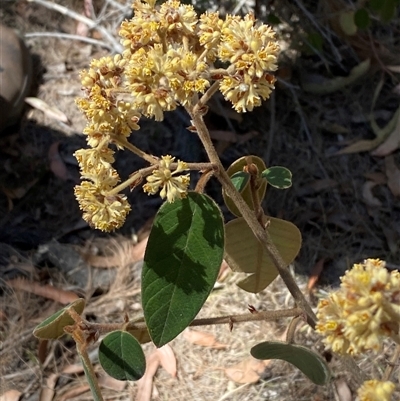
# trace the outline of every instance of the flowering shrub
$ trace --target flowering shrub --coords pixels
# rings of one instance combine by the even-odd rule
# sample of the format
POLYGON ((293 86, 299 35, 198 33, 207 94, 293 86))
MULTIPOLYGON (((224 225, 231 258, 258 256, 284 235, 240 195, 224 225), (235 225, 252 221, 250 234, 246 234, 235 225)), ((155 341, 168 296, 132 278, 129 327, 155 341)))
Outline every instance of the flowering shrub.
MULTIPOLYGON (((170 0, 157 7, 154 1, 143 2, 138 0, 133 3, 135 14, 131 20, 122 22, 120 31, 121 41, 125 49, 121 55, 91 61, 90 69, 81 73, 81 80, 87 97, 77 99, 77 105, 89 120, 84 132, 91 150, 79 150, 76 154, 84 181, 82 185, 76 187, 75 192, 86 221, 94 227, 108 232, 122 226, 130 209, 126 196, 118 192, 131 184, 130 180, 116 187, 120 180, 118 173, 112 167, 113 151, 108 147, 112 144, 121 149, 126 148, 143 157, 142 153, 126 141, 132 130, 138 130, 141 115, 161 121, 166 111, 172 111, 182 104, 191 114, 199 103, 199 96, 206 92, 209 98, 218 88, 238 112, 251 111, 269 96, 274 87, 275 78, 269 73, 277 69, 277 57, 279 50, 274 33, 269 26, 257 24, 253 15, 243 17, 231 16, 221 19, 217 12, 204 13, 199 19, 192 6, 182 4, 175 0, 170 0), (214 63, 224 64, 227 68, 215 68, 214 63)), ((150 194, 155 194, 162 187, 162 196, 170 202, 185 195, 188 185, 188 177, 167 177, 159 166, 143 189, 150 194)), ((170 165, 173 160, 168 155, 161 163, 170 165)), ((146 158, 152 164, 158 164, 156 159, 146 158)), ((182 171, 182 164, 178 164, 177 172, 182 171)))
MULTIPOLYGON (((91 389, 96 400, 103 400, 86 347, 103 335, 99 348, 99 361, 108 374, 120 380, 137 380, 145 373, 145 358, 140 344, 151 340, 158 348, 169 342, 191 324, 234 324, 246 321, 291 318, 286 342, 265 341, 252 347, 251 352, 256 359, 279 358, 292 363, 317 385, 326 385, 331 377, 330 369, 322 357, 308 348, 292 343, 297 323, 302 318, 323 336, 326 346, 340 355, 355 355, 369 350, 380 351, 383 338, 391 338, 400 348, 400 276, 398 272, 388 273, 383 261, 372 259, 356 265, 342 279, 341 288, 319 302, 317 317, 287 268, 299 252, 301 245, 301 233, 292 223, 265 215, 261 205, 268 185, 283 189, 291 187, 291 171, 279 166, 268 167, 257 156, 247 156, 235 161, 226 171, 222 165, 203 119, 210 97, 219 89, 237 112, 251 111, 269 97, 274 87, 279 48, 272 28, 256 21, 253 15, 220 17, 217 12, 207 12, 198 18, 192 6, 169 0, 158 6, 154 0, 133 2, 134 17, 121 25, 120 35, 124 50, 121 54, 92 61, 89 70, 80 73, 85 95, 76 102, 88 121, 85 131, 89 148, 75 152, 83 181, 74 191, 86 221, 94 228, 110 232, 122 226, 131 207, 122 191, 141 185, 146 193, 166 199, 156 215, 146 248, 141 284, 144 320, 111 324, 93 323, 83 319, 84 300, 80 299, 47 319, 36 328, 34 334, 40 338, 57 338, 66 333, 71 334, 77 345, 91 389), (239 278, 238 284, 244 291, 259 293, 280 274, 295 302, 296 307, 275 311, 254 311, 241 315, 194 320, 215 285, 223 257, 239 278), (209 158, 209 163, 193 163, 177 160, 171 155, 154 156, 147 154, 127 141, 131 131, 138 130, 141 115, 162 121, 166 112, 175 110, 179 106, 183 106, 192 119, 188 134, 197 134, 209 158), (133 173, 123 183, 114 167, 114 149, 130 150, 150 165, 133 173), (209 178, 213 175, 220 181, 226 206, 236 218, 225 225, 220 208, 204 191, 209 178), (189 191, 189 170, 198 170, 202 174, 195 191, 189 191)), ((359 400, 389 401, 395 385, 389 380, 396 362, 395 358, 380 380, 368 380, 353 361, 350 366, 355 376, 360 378, 359 400)))

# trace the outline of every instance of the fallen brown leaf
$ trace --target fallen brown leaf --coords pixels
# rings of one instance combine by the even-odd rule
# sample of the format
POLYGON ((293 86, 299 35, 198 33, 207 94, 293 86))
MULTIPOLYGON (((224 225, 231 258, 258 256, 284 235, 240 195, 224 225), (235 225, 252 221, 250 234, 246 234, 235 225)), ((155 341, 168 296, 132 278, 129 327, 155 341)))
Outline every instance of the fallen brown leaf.
POLYGON ((90 386, 88 385, 79 385, 69 390, 57 399, 59 400, 57 401, 65 401, 78 396, 87 392, 90 391, 90 386))
POLYGON ((400 197, 400 170, 397 166, 395 162, 393 154, 385 157, 385 163, 386 173, 388 180, 388 186, 392 193, 395 197, 400 197))
POLYGON ((12 389, 7 391, 3 394, 0 397, 0 401, 18 401, 20 398, 22 394, 22 393, 16 390, 12 389))
POLYGON ((112 377, 107 375, 103 375, 98 378, 98 382, 100 386, 100 387, 110 389, 119 392, 123 391, 125 389, 127 382, 125 381, 118 380, 112 377))
POLYGON ((364 177, 378 185, 382 185, 387 183, 387 178, 384 173, 380 172, 370 172, 372 173, 368 173, 364 174, 364 177))
POLYGON ((245 359, 237 364, 231 367, 225 369, 225 373, 228 378, 236 382, 241 384, 250 383, 256 383, 260 378, 260 376, 264 371, 266 367, 270 362, 270 360, 262 361, 249 356, 245 359))
POLYGON ((117 249, 115 253, 109 256, 98 256, 90 254, 84 255, 85 261, 89 264, 94 267, 101 268, 110 268, 122 265, 121 264, 121 251, 124 256, 129 255, 129 262, 134 263, 143 259, 147 244, 148 238, 147 236, 139 242, 140 243, 135 244, 130 241, 126 241, 119 244, 119 248, 117 249))
POLYGON ((192 330, 186 329, 183 334, 183 337, 190 343, 206 347, 217 349, 225 349, 229 345, 218 342, 213 334, 196 330, 192 330))
POLYGON ((7 284, 14 289, 22 290, 31 293, 56 301, 62 304, 68 304, 79 298, 78 295, 71 291, 66 291, 62 289, 54 287, 50 285, 42 285, 36 282, 31 281, 20 278, 7 281, 7 284))
POLYGON ((335 383, 335 384, 339 398, 340 401, 352 401, 352 395, 348 385, 344 380, 337 380, 335 383))
POLYGON ((217 282, 223 282, 227 277, 230 274, 231 270, 229 267, 229 266, 225 260, 223 260, 221 265, 217 280, 217 282))
POLYGON ((55 393, 55 387, 59 377, 59 373, 52 373, 46 380, 45 385, 41 388, 39 397, 39 401, 52 401, 54 397, 55 393))
POLYGON ((146 370, 144 376, 137 382, 138 388, 136 396, 135 401, 151 401, 152 392, 153 384, 153 378, 160 364, 160 360, 158 352, 153 352, 150 356, 146 358, 146 370))
POLYGON ((374 196, 372 192, 372 190, 376 185, 375 183, 371 181, 367 181, 363 186, 362 191, 363 199, 365 203, 369 206, 376 207, 382 206, 382 205, 381 201, 374 196))
POLYGON ((397 123, 394 129, 393 130, 383 143, 376 149, 372 152, 370 153, 374 156, 379 156, 381 157, 386 156, 390 154, 400 147, 400 115, 397 122, 397 123))
POLYGON ((382 229, 383 233, 385 236, 388 247, 392 255, 396 255, 396 254, 400 248, 400 236, 398 232, 389 225, 386 225, 382 224, 382 229))
POLYGON ((71 177, 67 168, 62 158, 59 153, 59 141, 57 141, 50 146, 48 153, 48 157, 50 164, 50 169, 56 177, 57 177, 65 181, 69 179, 71 177))
POLYGON ((57 108, 49 105, 44 101, 38 98, 34 97, 26 97, 24 101, 34 108, 41 111, 48 117, 62 122, 66 124, 70 124, 70 123, 66 115, 61 111, 57 108))
POLYGON ((158 354, 161 366, 173 377, 177 377, 177 363, 175 355, 171 347, 167 344, 162 347, 157 349, 156 351, 158 354))
POLYGON ((311 272, 308 282, 307 286, 307 290, 310 291, 313 289, 319 278, 321 273, 322 273, 325 261, 325 258, 321 258, 314 266, 311 272))
POLYGON ((74 364, 70 365, 67 365, 62 371, 63 374, 79 374, 84 372, 83 365, 79 364, 74 364))

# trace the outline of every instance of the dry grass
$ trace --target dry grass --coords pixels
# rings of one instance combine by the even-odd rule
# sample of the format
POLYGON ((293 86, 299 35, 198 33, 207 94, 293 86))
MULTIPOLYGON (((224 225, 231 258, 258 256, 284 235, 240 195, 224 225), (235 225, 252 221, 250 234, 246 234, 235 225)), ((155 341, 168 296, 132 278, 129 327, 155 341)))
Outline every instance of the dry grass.
MULTIPOLYGON (((366 38, 346 40, 328 23, 338 11, 316 2, 296 0, 273 5, 273 11, 282 20, 280 36, 287 49, 282 55, 281 70, 290 74, 289 85, 281 83, 270 101, 238 122, 210 114, 211 128, 234 130, 239 135, 255 128, 260 134, 246 143, 230 144, 221 157, 226 165, 244 154, 258 154, 270 165, 284 165, 293 171, 294 185, 288 192, 269 189, 265 205, 270 214, 295 222, 303 234, 303 248, 296 262, 297 277, 302 287, 317 260, 326 258, 321 284, 336 285, 339 277, 354 261, 369 257, 381 257, 394 265, 398 262, 400 249, 389 245, 400 240, 400 210, 398 202, 385 184, 377 185, 373 193, 383 204, 379 208, 368 206, 362 194, 365 182, 374 174, 385 174, 385 160, 371 156, 368 152, 350 155, 332 156, 345 143, 372 136, 368 118, 373 93, 381 77, 381 65, 389 62, 398 64, 396 46, 397 19, 389 28, 374 31, 374 39, 381 45, 373 50, 366 38), (342 75, 368 55, 374 58, 372 72, 344 90, 327 96, 318 96, 301 91, 301 82, 306 74, 326 74, 326 64, 332 73, 342 75), (319 31, 326 40, 324 51, 318 55, 304 52, 304 32, 319 31), (377 54, 377 49, 390 49, 391 60, 385 58, 385 52, 377 54), (332 124, 342 129, 341 133, 332 132, 332 124)), ((54 37, 31 37, 26 40, 35 56, 37 96, 63 111, 72 123, 68 126, 46 116, 40 111, 30 110, 20 129, 0 140, 5 169, 0 169, 1 186, 23 188, 37 178, 37 182, 21 199, 0 198, 0 242, 9 244, 10 250, 0 243, 0 261, 4 267, 1 278, 6 279, 20 274, 66 289, 78 290, 75 284, 49 262, 33 263, 39 246, 55 238, 87 255, 97 256, 112 255, 115 277, 107 291, 86 287, 85 294, 89 301, 86 310, 88 318, 104 322, 120 322, 126 311, 131 317, 140 314, 140 262, 132 263, 132 241, 128 239, 153 216, 160 201, 137 191, 130 195, 134 210, 121 233, 126 240, 100 235, 81 225, 80 214, 71 191, 80 177, 72 153, 85 143, 80 133, 86 123, 73 102, 80 93, 78 74, 92 58, 107 54, 107 50, 92 44, 54 37), (65 182, 53 175, 48 159, 49 147, 56 141, 60 142, 59 152, 73 178, 65 182)), ((154 384, 154 399, 165 400, 311 400, 338 401, 334 384, 342 379, 354 393, 356 385, 334 360, 330 363, 338 380, 326 387, 314 386, 294 368, 278 360, 267 366, 261 380, 255 384, 238 385, 226 377, 225 369, 238 363, 248 356, 250 347, 260 341, 280 338, 288 322, 248 323, 235 326, 232 332, 225 325, 204 328, 228 347, 220 350, 190 344, 182 335, 170 343, 178 360, 178 379, 171 378, 162 368, 158 371, 154 384)), ((31 333, 34 327, 59 307, 52 302, 28 293, 13 290, 2 284, 0 327, 0 393, 11 388, 24 392, 23 400, 36 400, 41 387, 52 374, 77 363, 73 342, 66 338, 48 345, 42 365, 37 361, 41 351, 31 333)), ((248 303, 260 310, 271 310, 291 305, 291 299, 280 280, 258 295, 247 294, 237 288, 231 274, 219 290, 213 292, 201 312, 201 316, 225 315, 246 312, 248 303)), ((1 3, 0 18, 27 33, 41 32, 76 33, 76 21, 33 4, 18 1, 1 3)), ((137 145, 158 155, 168 150, 185 160, 196 145, 186 141, 184 120, 180 129, 173 118, 161 127, 146 121, 132 139, 137 145)), ((386 75, 382 92, 375 107, 378 120, 384 126, 398 106, 398 95, 392 91, 398 81, 396 76, 386 75)), ((381 372, 394 349, 388 345, 380 356, 367 355, 359 362, 362 369, 375 375, 381 372)), ((115 35, 117 23, 130 11, 125 7, 118 13, 101 13, 103 1, 94 2, 103 25, 115 35)), ((85 383, 82 374, 61 375, 57 383, 55 401, 70 389, 85 383)), ((321 352, 323 347, 316 335, 303 326, 295 340, 321 352)), ((117 166, 123 177, 142 166, 140 162, 121 153, 117 166)), ((121 391, 106 390, 106 399, 134 400, 136 388, 135 383, 121 391)), ((61 3, 73 10, 81 12, 82 2, 70 0, 61 3)), ((221 202, 219 189, 211 182, 210 192, 221 202)), ((91 399, 90 393, 74 397, 79 400, 91 399)), ((395 162, 400 163, 399 150, 394 153, 395 162)), ((225 1, 223 5, 228 10, 235 6, 225 1)), ((344 6, 337 0, 325 3, 344 6)), ((151 352, 151 345, 145 345, 146 353, 151 352)), ((199 160, 205 155, 196 150, 199 160)), ((394 399, 400 399, 399 390, 394 399)))

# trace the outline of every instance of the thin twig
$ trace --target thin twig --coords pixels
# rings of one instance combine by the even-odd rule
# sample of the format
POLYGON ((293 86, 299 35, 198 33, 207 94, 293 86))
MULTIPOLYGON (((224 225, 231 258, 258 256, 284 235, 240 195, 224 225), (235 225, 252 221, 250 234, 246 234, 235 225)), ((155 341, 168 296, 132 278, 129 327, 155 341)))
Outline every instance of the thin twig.
POLYGON ((32 33, 28 33, 23 36, 26 38, 34 38, 32 39, 39 37, 52 37, 60 39, 75 40, 76 40, 88 43, 109 49, 109 50, 113 50, 113 46, 103 41, 78 35, 60 33, 56 32, 36 32, 32 33))
MULTIPOLYGON (((260 321, 274 321, 280 318, 295 317, 301 315, 303 312, 301 308, 290 308, 292 309, 287 309, 272 311, 266 311, 262 312, 223 316, 198 319, 196 319, 188 325, 192 327, 198 326, 227 324, 260 321)), ((112 323, 108 324, 87 322, 88 321, 83 321, 89 331, 96 331, 101 335, 117 330, 143 330, 148 328, 145 322, 131 321, 127 323, 112 323)))
POLYGON ((30 3, 35 3, 43 6, 47 8, 58 12, 71 18, 81 22, 87 25, 91 29, 96 29, 111 43, 113 51, 120 53, 123 51, 123 47, 113 35, 104 27, 98 24, 94 21, 61 5, 44 0, 26 0, 30 3))
POLYGON ((210 138, 209 133, 202 116, 198 111, 197 106, 192 110, 188 109, 193 124, 197 129, 199 137, 202 142, 210 161, 219 167, 215 175, 222 185, 227 194, 235 203, 242 215, 244 219, 251 229, 256 238, 267 252, 296 302, 298 306, 302 309, 307 317, 307 321, 310 326, 315 328, 316 322, 316 317, 309 304, 288 269, 279 252, 273 243, 269 234, 259 223, 253 211, 248 206, 240 194, 236 190, 222 164, 210 138))

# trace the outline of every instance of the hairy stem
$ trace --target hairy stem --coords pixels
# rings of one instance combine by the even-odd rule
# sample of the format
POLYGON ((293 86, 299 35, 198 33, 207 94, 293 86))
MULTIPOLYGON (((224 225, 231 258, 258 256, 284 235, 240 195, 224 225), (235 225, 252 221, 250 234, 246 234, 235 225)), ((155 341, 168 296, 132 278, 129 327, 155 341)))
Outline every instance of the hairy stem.
POLYGON ((246 222, 249 226, 257 239, 265 249, 271 258, 279 273, 293 297, 296 303, 305 313, 308 324, 315 329, 316 321, 316 317, 309 304, 288 269, 279 252, 273 243, 268 232, 259 223, 254 213, 245 202, 232 183, 222 164, 210 138, 209 133, 202 116, 198 111, 197 106, 192 110, 188 110, 191 117, 193 125, 197 128, 198 135, 203 144, 209 158, 210 162, 219 167, 215 175, 219 180, 228 196, 232 199, 246 222))
MULTIPOLYGON (((266 311, 254 313, 249 313, 237 315, 232 315, 206 318, 196 319, 188 326, 203 326, 208 325, 229 324, 256 321, 274 321, 280 318, 293 317, 300 316, 303 312, 301 308, 290 308, 292 309, 287 309, 272 311, 266 311)), ((116 330, 143 330, 147 328, 146 322, 140 321, 131 321, 127 323, 114 323, 108 324, 85 322, 89 331, 96 331, 100 334, 104 334, 116 330)))

